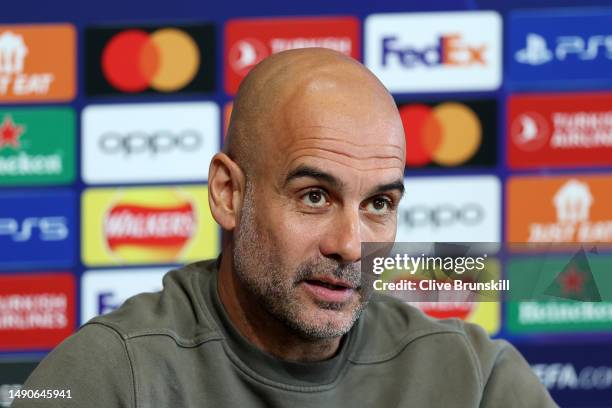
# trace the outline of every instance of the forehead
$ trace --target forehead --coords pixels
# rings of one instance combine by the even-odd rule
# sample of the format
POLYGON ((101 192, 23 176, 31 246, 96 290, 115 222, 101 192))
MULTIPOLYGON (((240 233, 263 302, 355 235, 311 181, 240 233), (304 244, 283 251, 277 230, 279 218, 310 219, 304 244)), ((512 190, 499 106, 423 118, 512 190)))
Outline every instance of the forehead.
POLYGON ((370 91, 361 89, 353 84, 341 86, 335 80, 307 87, 284 105, 281 118, 278 122, 278 134, 283 136, 276 142, 281 161, 285 163, 285 167, 294 167, 296 161, 300 161, 316 159, 329 161, 361 171, 369 171, 387 169, 396 169, 403 173, 405 148, 405 141, 402 124, 394 104, 387 94, 375 89, 370 91))

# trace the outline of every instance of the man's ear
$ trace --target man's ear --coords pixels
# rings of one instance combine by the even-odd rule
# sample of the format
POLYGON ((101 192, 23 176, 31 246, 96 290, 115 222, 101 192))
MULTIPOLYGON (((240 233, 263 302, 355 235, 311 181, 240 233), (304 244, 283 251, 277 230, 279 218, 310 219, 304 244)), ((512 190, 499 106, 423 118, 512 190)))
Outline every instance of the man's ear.
POLYGON ((210 164, 208 181, 208 194, 209 204, 213 217, 224 230, 230 231, 234 229, 237 224, 244 197, 245 176, 241 168, 230 158, 225 153, 221 152, 215 155, 210 164))

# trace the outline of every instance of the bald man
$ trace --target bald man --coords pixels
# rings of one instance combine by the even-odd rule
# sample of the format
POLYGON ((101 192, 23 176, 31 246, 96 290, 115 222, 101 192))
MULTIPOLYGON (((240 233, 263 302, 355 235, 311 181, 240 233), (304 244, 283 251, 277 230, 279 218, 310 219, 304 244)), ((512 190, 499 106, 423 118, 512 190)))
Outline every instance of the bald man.
POLYGON ((163 292, 134 296, 115 312, 92 320, 53 351, 31 376, 23 388, 70 390, 71 399, 19 400, 14 407, 488 407, 541 407, 556 406, 521 356, 505 341, 491 341, 479 327, 453 320, 436 322, 404 303, 372 292, 360 274, 361 242, 394 242, 398 204, 402 196, 405 152, 403 128, 394 101, 377 78, 355 60, 325 49, 302 49, 277 54, 261 62, 244 80, 236 98, 224 150, 213 157, 209 174, 209 202, 213 217, 223 229, 222 251, 218 259, 196 263, 166 274, 163 292))

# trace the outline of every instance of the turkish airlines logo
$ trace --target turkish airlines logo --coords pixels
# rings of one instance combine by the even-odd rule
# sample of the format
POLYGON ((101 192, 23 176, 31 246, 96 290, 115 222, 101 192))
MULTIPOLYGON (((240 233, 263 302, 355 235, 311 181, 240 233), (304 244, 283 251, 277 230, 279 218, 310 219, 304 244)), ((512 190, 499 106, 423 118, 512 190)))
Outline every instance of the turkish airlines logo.
POLYGON ((73 332, 75 323, 75 284, 73 275, 69 273, 60 273, 48 274, 13 274, 0 276, 0 349, 7 350, 36 350, 53 348, 73 332))
POLYGON ((228 58, 230 65, 235 72, 242 76, 246 76, 250 69, 268 56, 269 52, 266 46, 260 40, 249 38, 237 42, 232 46, 229 52, 228 58))
POLYGON ((90 94, 106 94, 170 93, 190 91, 212 91, 214 86, 214 28, 209 25, 175 25, 177 26, 118 27, 90 28, 86 30, 87 54, 87 89, 90 94))
POLYGON ((75 34, 72 25, 56 25, 0 26, 0 101, 37 100, 55 99, 62 100, 69 100, 74 97, 75 89, 75 34), (49 54, 48 45, 53 43, 53 53, 49 54))
POLYGON ((547 143, 549 138, 549 129, 545 118, 538 114, 533 112, 529 112, 520 115, 511 123, 511 135, 512 139, 517 146, 523 150, 528 151, 535 151, 539 149, 547 143))
POLYGON ((514 167, 563 166, 563 167, 582 166, 612 165, 612 111, 609 103, 612 94, 608 92, 591 92, 593 93, 541 94, 530 94, 512 95, 509 100, 509 109, 508 120, 510 124, 508 151, 510 165, 514 167))
POLYGON ((315 18, 259 19, 250 19, 230 20, 226 26, 225 60, 226 66, 226 82, 225 86, 227 94, 235 94, 241 81, 255 65, 270 55, 287 50, 314 47, 329 48, 358 59, 360 55, 359 23, 357 19, 350 17, 319 17, 315 18))

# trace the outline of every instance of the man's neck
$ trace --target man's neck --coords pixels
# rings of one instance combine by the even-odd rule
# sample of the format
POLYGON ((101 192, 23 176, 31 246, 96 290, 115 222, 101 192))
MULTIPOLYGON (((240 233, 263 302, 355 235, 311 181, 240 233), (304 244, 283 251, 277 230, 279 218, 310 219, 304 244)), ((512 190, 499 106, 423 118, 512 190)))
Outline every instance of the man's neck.
POLYGON ((222 304, 230 320, 241 335, 258 348, 274 356, 288 361, 303 362, 312 362, 325 360, 334 356, 339 348, 341 337, 329 339, 306 339, 299 335, 275 318, 262 308, 260 303, 241 287, 232 269, 231 258, 227 255, 222 257, 219 269, 217 290, 222 304))

